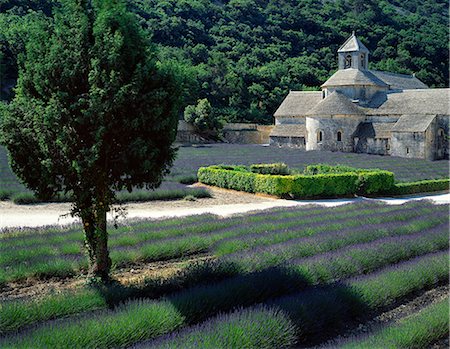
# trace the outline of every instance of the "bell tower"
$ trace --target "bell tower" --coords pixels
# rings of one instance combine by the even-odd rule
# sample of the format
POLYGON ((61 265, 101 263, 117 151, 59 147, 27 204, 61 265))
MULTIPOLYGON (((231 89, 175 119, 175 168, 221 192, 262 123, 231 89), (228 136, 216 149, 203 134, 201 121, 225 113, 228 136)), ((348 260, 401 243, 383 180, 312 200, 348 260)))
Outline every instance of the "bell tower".
POLYGON ((338 50, 339 70, 345 69, 349 69, 368 70, 368 62, 369 50, 356 36, 354 31, 352 34, 338 50))

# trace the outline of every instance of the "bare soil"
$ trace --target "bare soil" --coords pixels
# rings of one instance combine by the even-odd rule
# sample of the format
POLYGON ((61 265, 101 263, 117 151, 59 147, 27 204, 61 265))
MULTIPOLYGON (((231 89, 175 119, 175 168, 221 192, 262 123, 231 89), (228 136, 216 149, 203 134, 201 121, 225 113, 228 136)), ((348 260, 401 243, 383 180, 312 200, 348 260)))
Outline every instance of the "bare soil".
MULTIPOLYGON (((68 291, 72 291, 82 287, 86 284, 86 275, 81 275, 74 278, 52 278, 44 280, 33 278, 24 281, 8 283, 1 291, 0 296, 0 301, 24 300, 37 300, 51 294, 56 294, 68 291)), ((143 283, 146 279, 155 278, 168 278, 174 275, 190 263, 212 259, 213 257, 206 255, 200 255, 193 258, 161 262, 132 264, 113 271, 111 275, 113 279, 124 285, 133 285, 138 286, 143 283)))

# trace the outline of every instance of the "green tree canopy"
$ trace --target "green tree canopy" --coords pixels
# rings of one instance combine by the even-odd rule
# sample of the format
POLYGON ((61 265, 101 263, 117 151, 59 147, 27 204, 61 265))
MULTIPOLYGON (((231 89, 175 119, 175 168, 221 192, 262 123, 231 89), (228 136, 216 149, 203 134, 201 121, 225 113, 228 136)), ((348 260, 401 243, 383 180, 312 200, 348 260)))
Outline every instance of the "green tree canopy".
POLYGON ((184 117, 185 121, 189 123, 195 127, 200 134, 207 136, 216 137, 219 130, 222 126, 215 113, 210 103, 207 99, 202 99, 197 101, 197 105, 190 105, 186 107, 184 113, 184 117))
MULTIPOLYGON (((337 69, 337 49, 346 40, 353 30, 370 50, 370 69, 387 70, 396 73, 416 74, 418 78, 432 87, 446 87, 449 83, 449 57, 448 42, 449 2, 444 0, 217 0, 127 0, 129 6, 146 32, 159 47, 159 56, 164 58, 176 56, 192 72, 196 82, 190 89, 183 106, 195 104, 197 100, 207 98, 218 115, 234 122, 256 122, 271 123, 273 113, 290 90, 317 88, 337 69)), ((5 4, 0 11, 5 11, 4 16, 24 15, 28 11, 47 11, 51 0, 3 0, 5 4)), ((14 61, 8 49, 15 41, 10 34, 4 45, 4 60, 9 63, 14 61)), ((2 24, 0 15, 0 36, 14 26, 2 24)))
POLYGON ((19 77, 14 98, 8 107, 1 125, 1 141, 9 151, 12 168, 19 178, 40 197, 46 199, 60 192, 73 193, 73 213, 82 219, 90 261, 90 274, 107 280, 110 267, 107 244, 106 215, 114 201, 116 191, 145 186, 149 188, 157 187, 171 166, 176 152, 172 146, 176 133, 182 82, 175 66, 157 61, 155 47, 149 44, 133 14, 127 11, 125 3, 120 0, 61 0, 55 9, 52 23, 37 22, 30 29, 30 38, 27 42, 24 56, 19 65, 19 77))

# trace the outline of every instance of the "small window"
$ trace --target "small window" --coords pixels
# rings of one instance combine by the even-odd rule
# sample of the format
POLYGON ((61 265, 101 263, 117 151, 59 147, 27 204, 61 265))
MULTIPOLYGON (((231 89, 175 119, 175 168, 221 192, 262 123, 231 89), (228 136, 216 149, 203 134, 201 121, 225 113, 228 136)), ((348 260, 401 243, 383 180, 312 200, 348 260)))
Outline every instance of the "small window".
POLYGON ((407 146, 406 150, 406 154, 409 154, 409 148, 407 146))
POLYGON ((326 95, 326 93, 324 89, 322 92, 322 99, 325 99, 326 95))
POLYGON ((439 137, 443 137, 444 135, 444 131, 442 128, 438 130, 438 135, 439 137))
POLYGON ((337 141, 340 142, 342 141, 342 133, 343 132, 339 131, 337 133, 337 141))
POLYGON ((324 132, 320 131, 317 133, 317 140, 318 142, 322 142, 323 140, 323 133, 324 132))
POLYGON ((352 64, 352 57, 351 55, 347 55, 345 58, 345 63, 344 68, 347 69, 347 68, 351 68, 352 64))
POLYGON ((360 56, 360 64, 361 68, 365 69, 366 68, 365 65, 365 56, 366 55, 362 54, 360 56))

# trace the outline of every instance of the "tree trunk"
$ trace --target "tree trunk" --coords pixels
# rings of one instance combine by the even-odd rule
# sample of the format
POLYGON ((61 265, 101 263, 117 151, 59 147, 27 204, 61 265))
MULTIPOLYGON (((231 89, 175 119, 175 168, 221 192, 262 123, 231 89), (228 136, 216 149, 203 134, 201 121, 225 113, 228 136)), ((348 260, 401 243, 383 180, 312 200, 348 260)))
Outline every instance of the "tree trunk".
POLYGON ((82 217, 82 220, 85 233, 85 241, 89 259, 89 277, 99 278, 103 281, 108 281, 111 264, 111 259, 109 258, 107 229, 106 210, 102 208, 100 208, 91 213, 87 214, 82 217))

